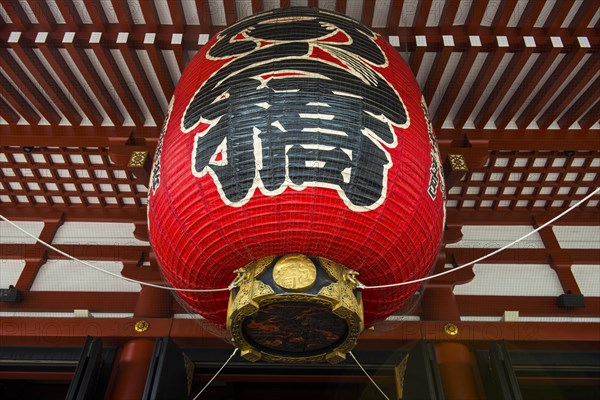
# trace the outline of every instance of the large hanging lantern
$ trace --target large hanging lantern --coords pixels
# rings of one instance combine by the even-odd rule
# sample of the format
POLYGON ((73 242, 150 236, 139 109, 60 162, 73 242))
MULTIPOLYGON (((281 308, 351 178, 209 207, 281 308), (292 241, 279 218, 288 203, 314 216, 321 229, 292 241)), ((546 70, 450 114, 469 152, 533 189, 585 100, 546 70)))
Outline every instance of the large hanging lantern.
POLYGON ((360 292, 355 280, 370 286, 406 281, 426 276, 434 263, 441 238, 444 215, 444 192, 438 150, 422 95, 409 68, 384 38, 345 16, 325 10, 290 8, 261 13, 242 20, 213 37, 190 62, 176 89, 156 152, 149 193, 148 218, 151 242, 164 275, 172 286, 180 288, 224 288, 235 279, 232 292, 202 293, 179 292, 183 300, 208 321, 228 328, 247 359, 278 361, 340 361, 353 346, 363 327, 390 315, 407 304, 418 287, 414 285, 360 292))

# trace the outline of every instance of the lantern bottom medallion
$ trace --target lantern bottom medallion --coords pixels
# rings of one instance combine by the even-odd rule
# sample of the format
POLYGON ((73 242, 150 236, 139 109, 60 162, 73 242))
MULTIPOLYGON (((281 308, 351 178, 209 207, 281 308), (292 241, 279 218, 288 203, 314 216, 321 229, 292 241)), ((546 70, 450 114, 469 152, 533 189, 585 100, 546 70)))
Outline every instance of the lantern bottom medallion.
POLYGON ((363 327, 363 309, 361 295, 357 288, 356 273, 340 264, 320 257, 310 257, 300 254, 290 254, 283 256, 269 256, 252 262, 238 270, 230 296, 227 315, 227 329, 231 332, 234 342, 245 358, 251 361, 259 361, 296 363, 325 362, 336 363, 345 359, 346 353, 354 347, 363 327))

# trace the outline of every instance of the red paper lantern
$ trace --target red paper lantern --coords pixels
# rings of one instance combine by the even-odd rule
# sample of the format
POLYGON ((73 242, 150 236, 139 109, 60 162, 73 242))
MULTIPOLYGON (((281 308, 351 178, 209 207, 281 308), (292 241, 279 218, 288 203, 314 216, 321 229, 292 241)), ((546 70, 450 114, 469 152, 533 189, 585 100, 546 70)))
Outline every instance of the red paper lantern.
MULTIPOLYGON (((391 45, 381 36, 341 14, 315 9, 289 8, 262 13, 243 19, 211 39, 191 61, 177 85, 156 153, 149 191, 148 218, 151 242, 165 277, 172 286, 182 288, 225 288, 232 282, 235 270, 263 257, 299 254, 331 260, 359 273, 359 280, 368 286, 407 281, 426 276, 435 262, 444 223, 444 189, 438 150, 421 92, 410 69, 391 45)), ((405 305, 418 287, 414 285, 381 290, 365 290, 363 294, 365 325, 385 318, 405 305)), ((228 293, 181 293, 180 297, 204 318, 224 327, 228 302, 228 293)))

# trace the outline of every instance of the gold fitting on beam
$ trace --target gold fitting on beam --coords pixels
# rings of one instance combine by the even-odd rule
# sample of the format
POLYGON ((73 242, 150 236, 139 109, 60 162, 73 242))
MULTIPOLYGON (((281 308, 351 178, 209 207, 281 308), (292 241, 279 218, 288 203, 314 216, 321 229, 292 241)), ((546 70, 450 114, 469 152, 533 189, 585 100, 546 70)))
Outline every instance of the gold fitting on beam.
POLYGON ((444 331, 447 335, 454 336, 458 334, 459 333, 459 329, 458 328, 455 324, 451 323, 449 323, 444 326, 444 331))
POLYGON ((144 320, 137 321, 134 327, 135 331, 141 333, 147 331, 149 328, 149 324, 148 322, 144 320))
POLYGON ((130 157, 127 167, 130 168, 143 168, 145 165, 148 158, 148 152, 146 151, 133 151, 130 157))
POLYGON ((448 157, 452 171, 466 172, 470 171, 469 170, 463 155, 461 154, 449 154, 448 157))

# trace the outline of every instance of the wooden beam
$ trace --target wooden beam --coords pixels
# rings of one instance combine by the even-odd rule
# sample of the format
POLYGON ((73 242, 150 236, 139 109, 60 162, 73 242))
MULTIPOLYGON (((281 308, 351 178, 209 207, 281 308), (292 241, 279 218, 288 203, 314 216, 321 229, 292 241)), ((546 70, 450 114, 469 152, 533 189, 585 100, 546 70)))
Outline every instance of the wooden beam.
POLYGON ((122 102, 127 112, 137 127, 142 127, 146 121, 140 106, 134 96, 130 83, 126 82, 123 74, 119 69, 109 47, 110 45, 106 39, 101 38, 98 42, 90 43, 91 48, 103 67, 119 98, 122 102))
POLYGON ((418 34, 423 34, 424 32, 431 8, 432 4, 432 0, 422 0, 417 3, 416 12, 414 19, 413 26, 418 34))
MULTIPOLYGON (((0 75, 0 87, 2 87, 3 91, 2 95, 12 108, 18 112, 21 117, 31 125, 37 124, 41 119, 37 112, 13 86, 1 73, 0 75)), ((10 108, 2 109, 3 115, 7 115, 10 119, 10 108)))
MULTIPOLYGON (((26 262, 25 266, 21 273, 15 286, 20 291, 28 292, 34 282, 38 272, 47 259, 48 249, 41 244, 37 243, 31 246, 35 247, 26 253, 24 250, 23 258, 26 262)), ((64 214, 57 219, 43 219, 44 226, 40 234, 39 238, 47 243, 51 243, 58 229, 64 223, 64 214)))
POLYGON ((550 100, 557 92, 561 85, 566 81, 568 77, 587 53, 587 49, 581 48, 578 52, 566 54, 560 63, 537 93, 530 101, 517 120, 517 126, 527 127, 537 116, 544 106, 546 106, 550 100))
POLYGON ((449 82, 445 92, 443 95, 445 99, 452 99, 452 101, 441 101, 433 117, 433 123, 436 128, 436 133, 439 129, 436 127, 442 127, 449 113, 453 106, 454 102, 453 100, 457 98, 461 90, 463 90, 463 86, 468 75, 473 66, 476 59, 479 53, 479 47, 475 47, 471 46, 466 52, 462 52, 458 63, 452 77, 449 82))
POLYGON ((470 8, 465 23, 468 32, 476 32, 481 25, 482 20, 488 4, 488 2, 474 1, 470 3, 470 8))
POLYGON ((593 2, 582 2, 579 9, 569 25, 569 29, 574 36, 584 36, 588 26, 590 22, 594 17, 598 11, 598 5, 593 2))
MULTIPOLYGON (((432 67, 426 80, 425 86, 423 90, 423 95, 427 104, 430 104, 434 96, 440 88, 439 85, 441 78, 445 71, 450 57, 455 46, 453 45, 444 45, 441 50, 437 52, 432 67)), ((441 97, 444 93, 442 92, 437 94, 441 97)))
POLYGON ((393 31, 395 35, 398 29, 402 10, 403 8, 404 0, 392 0, 390 3, 390 7, 388 11, 388 17, 386 25, 386 29, 388 33, 388 35, 393 33, 389 33, 393 31))
POLYGON ((31 22, 27 16, 25 11, 22 6, 19 2, 8 0, 1 0, 0 2, 12 22, 13 23, 4 25, 11 25, 11 30, 26 30, 31 24, 31 22))
POLYGON ((165 115, 161 107, 157 97, 136 53, 135 49, 131 48, 127 43, 118 43, 117 46, 137 87, 145 103, 148 108, 153 119, 157 126, 161 125, 165 115))
POLYGON ((347 5, 347 0, 336 0, 335 9, 336 11, 341 13, 344 14, 346 13, 347 5))
POLYGON ((104 110, 111 120, 114 125, 118 126, 124 122, 124 118, 120 113, 116 104, 108 92, 106 87, 82 48, 81 44, 77 38, 76 38, 71 41, 65 41, 61 39, 63 45, 85 80, 86 84, 90 87, 104 110))
MULTIPOLYGON (((102 338, 107 345, 119 344, 133 337, 156 337, 171 336, 179 345, 226 348, 232 348, 229 344, 211 333, 197 321, 188 319, 150 318, 146 319, 152 329, 138 334, 134 329, 137 319, 125 318, 33 318, 3 317, 0 321, 0 334, 6 346, 43 345, 81 345, 88 335, 102 338)), ((448 321, 405 321, 401 323, 385 322, 385 329, 366 330, 359 338, 357 349, 378 348, 397 348, 417 340, 429 340, 437 342, 462 341, 488 342, 492 340, 505 340, 526 344, 532 342, 538 349, 546 346, 553 350, 564 341, 570 349, 592 349, 597 345, 598 335, 596 324, 588 323, 550 322, 476 322, 454 321, 459 333, 456 337, 445 334, 444 327, 448 321)))
MULTIPOLYGON (((120 140, 130 140, 141 146, 145 146, 153 154, 160 132, 161 127, 79 127, 75 128, 67 126, 54 127, 44 126, 35 127, 24 125, 12 126, 0 125, 0 139, 3 145, 12 146, 64 146, 66 142, 75 147, 106 147, 110 145, 109 138, 116 138, 120 140)), ((511 130, 481 129, 460 129, 444 128, 436 130, 437 139, 441 146, 449 146, 452 141, 463 139, 465 135, 471 138, 488 141, 490 150, 501 150, 562 151, 568 150, 579 151, 600 151, 600 145, 596 131, 589 129, 567 130, 540 129, 536 130, 517 129, 511 130)))
MULTIPOLYGON (((78 112, 59 86, 43 65, 32 49, 34 43, 27 43, 22 41, 19 43, 10 43, 9 46, 21 62, 27 69, 38 81, 50 98, 53 99, 54 103, 71 125, 78 125, 82 122, 83 118, 78 112)), ((78 82, 76 81, 63 81, 63 84, 69 89, 73 90, 68 86, 78 86, 78 82)))
POLYGON ((501 0, 500 3, 496 3, 496 13, 493 20, 492 25, 498 34, 503 34, 512 15, 518 0, 501 0))
POLYGON ((534 47, 528 47, 524 46, 519 52, 514 53, 512 57, 492 91, 488 97, 488 99, 479 111, 475 118, 474 125, 478 128, 482 129, 494 114, 504 98, 506 96, 515 80, 521 72, 534 51, 534 47))
POLYGON ((527 2, 522 14, 517 25, 521 36, 525 36, 530 35, 539 16, 544 7, 545 3, 546 2, 534 1, 527 2))
POLYGON ((598 94, 600 91, 600 77, 597 77, 594 81, 579 97, 560 118, 557 122, 561 128, 566 129, 570 127, 575 122, 582 117, 586 110, 588 110, 598 99, 598 94))
POLYGON ((473 111, 478 101, 481 97, 486 89, 491 79, 501 62, 508 48, 498 46, 492 53, 488 55, 479 73, 475 79, 473 86, 469 90, 461 106, 461 111, 455 117, 453 121, 453 126, 456 128, 462 128, 473 111))
POLYGON ((373 24, 373 20, 375 7, 376 0, 364 0, 363 2, 363 6, 361 20, 362 23, 370 28, 373 24))
POLYGON ((227 25, 231 25, 236 22, 237 18, 237 13, 235 0, 224 0, 224 8, 226 20, 227 25))
MULTIPOLYGON (((507 209, 487 210, 464 209, 459 211, 455 209, 447 209, 447 216, 448 225, 458 224, 463 225, 476 225, 480 226, 489 225, 531 225, 534 217, 539 220, 549 220, 557 215, 562 211, 534 210, 536 211, 524 210, 511 210, 507 209)), ((579 208, 571 212, 555 222, 554 225, 567 226, 571 225, 586 226, 599 226, 598 211, 594 209, 584 208, 579 208)), ((580 254, 573 257, 584 257, 585 252, 580 254)), ((450 253, 450 248, 446 250, 450 253)))
POLYGON ((447 29, 453 26, 454 21, 460 5, 460 0, 445 0, 444 7, 440 19, 439 26, 447 29))
MULTIPOLYGON (((504 129, 516 115, 536 86, 552 65, 561 51, 561 47, 552 47, 548 53, 541 53, 517 89, 515 93, 511 96, 511 100, 497 117, 495 123, 497 129, 504 129)), ((520 128, 526 129, 528 126, 516 125, 520 128)))
POLYGON ((66 86, 74 100, 82 110, 91 123, 98 126, 102 124, 103 120, 99 112, 96 108, 91 99, 80 84, 75 76, 64 60, 57 48, 49 46, 46 42, 37 44, 37 48, 42 54, 59 78, 66 86))
POLYGON ((600 117, 600 99, 596 104, 589 109, 578 122, 582 129, 590 129, 593 125, 599 121, 600 117))
POLYGON ((17 124, 17 123, 20 119, 20 117, 18 113, 14 111, 14 109, 3 99, 5 98, 0 97, 0 117, 1 117, 10 124, 17 124))
POLYGON ((593 53, 569 83, 542 114, 537 120, 537 124, 539 128, 544 129, 548 128, 554 121, 556 121, 566 108, 574 101, 584 88, 593 78, 597 73, 595 67, 599 65, 600 61, 600 53, 593 53))
POLYGON ((42 116, 51 124, 57 125, 61 121, 61 117, 35 84, 29 78, 19 66, 7 49, 0 47, 0 66, 8 76, 42 116))

